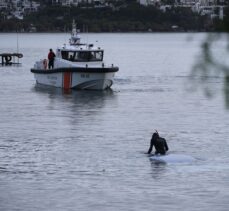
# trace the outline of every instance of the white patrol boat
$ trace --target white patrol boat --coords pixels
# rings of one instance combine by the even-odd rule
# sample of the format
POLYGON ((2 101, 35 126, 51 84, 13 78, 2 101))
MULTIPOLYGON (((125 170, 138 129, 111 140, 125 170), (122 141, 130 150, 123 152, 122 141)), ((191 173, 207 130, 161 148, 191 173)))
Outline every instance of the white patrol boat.
POLYGON ((37 61, 31 71, 35 75, 36 83, 39 84, 63 88, 66 89, 84 89, 103 90, 111 87, 113 83, 114 74, 120 69, 113 65, 107 65, 103 62, 104 50, 91 44, 84 44, 80 42, 80 37, 76 28, 75 22, 73 20, 72 34, 68 45, 65 44, 61 47, 56 49, 56 56, 54 62, 54 69, 48 69, 48 59, 37 61))

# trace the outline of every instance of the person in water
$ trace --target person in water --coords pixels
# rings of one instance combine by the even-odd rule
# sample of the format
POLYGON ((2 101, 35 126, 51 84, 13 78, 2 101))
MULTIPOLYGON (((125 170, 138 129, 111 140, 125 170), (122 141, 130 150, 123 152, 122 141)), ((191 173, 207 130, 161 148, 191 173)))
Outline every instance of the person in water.
POLYGON ((53 70, 54 64, 55 54, 52 50, 51 48, 48 55, 49 65, 48 63, 48 68, 51 69, 52 68, 53 70))
POLYGON ((149 148, 148 153, 149 155, 152 151, 154 145, 155 148, 155 152, 156 156, 158 154, 165 155, 166 153, 169 149, 167 143, 165 139, 159 136, 158 132, 156 131, 157 132, 153 133, 150 144, 150 148, 149 148))

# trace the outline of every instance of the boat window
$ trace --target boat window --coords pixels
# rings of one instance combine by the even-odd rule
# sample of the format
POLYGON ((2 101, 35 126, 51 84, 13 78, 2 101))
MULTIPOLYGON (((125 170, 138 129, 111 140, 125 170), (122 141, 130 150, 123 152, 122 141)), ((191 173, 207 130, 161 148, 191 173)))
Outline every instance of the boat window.
POLYGON ((94 61, 102 61, 103 59, 103 51, 62 51, 61 54, 63 59, 75 62, 79 62, 94 61))
POLYGON ((93 55, 92 60, 95 61, 93 60, 98 61, 102 61, 103 59, 103 51, 95 51, 93 52, 92 53, 92 57, 93 55))
POLYGON ((62 51, 61 54, 63 59, 68 60, 68 51, 62 51))
POLYGON ((68 60, 73 61, 74 61, 75 56, 75 52, 69 52, 68 55, 68 60))

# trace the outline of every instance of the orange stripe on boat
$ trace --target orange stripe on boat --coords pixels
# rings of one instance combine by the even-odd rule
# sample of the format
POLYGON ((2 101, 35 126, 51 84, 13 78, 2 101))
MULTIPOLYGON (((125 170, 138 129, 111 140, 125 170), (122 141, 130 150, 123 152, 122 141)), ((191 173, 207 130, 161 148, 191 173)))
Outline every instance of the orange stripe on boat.
POLYGON ((63 88, 66 89, 70 89, 71 87, 72 77, 72 73, 70 72, 65 72, 64 75, 63 84, 63 88))

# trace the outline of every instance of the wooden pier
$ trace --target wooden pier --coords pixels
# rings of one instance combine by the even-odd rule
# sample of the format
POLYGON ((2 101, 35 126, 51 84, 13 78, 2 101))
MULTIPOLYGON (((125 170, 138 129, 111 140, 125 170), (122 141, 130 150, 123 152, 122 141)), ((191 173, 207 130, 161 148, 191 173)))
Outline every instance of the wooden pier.
POLYGON ((14 66, 21 65, 21 62, 20 64, 19 59, 23 57, 23 54, 19 53, 1 53, 0 56, 0 66, 12 66, 12 65, 14 66))

